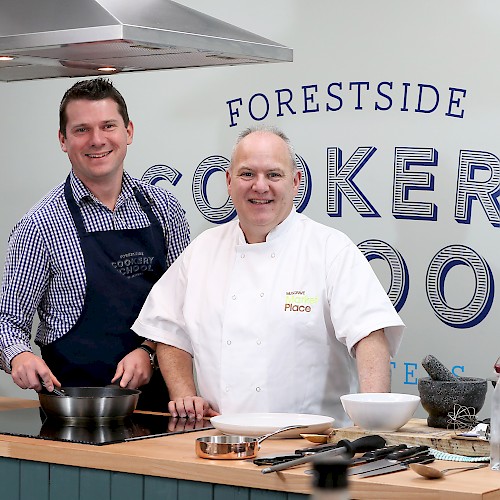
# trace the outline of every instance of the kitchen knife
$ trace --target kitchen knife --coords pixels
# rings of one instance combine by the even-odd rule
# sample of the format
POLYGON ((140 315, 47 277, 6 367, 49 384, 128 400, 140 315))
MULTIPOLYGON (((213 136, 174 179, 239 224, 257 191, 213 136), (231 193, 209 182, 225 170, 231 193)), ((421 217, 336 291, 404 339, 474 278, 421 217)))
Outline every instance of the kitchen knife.
POLYGON ((358 478, 363 478, 386 474, 409 469, 409 464, 414 463, 418 463, 425 464, 433 462, 435 458, 427 453, 423 453, 400 461, 392 465, 355 475, 358 478))
POLYGON ((379 459, 384 458, 388 455, 392 453, 400 450, 407 449, 407 444, 398 444, 400 445, 395 445, 381 448, 371 451, 364 453, 361 457, 351 459, 348 465, 353 465, 367 463, 375 461, 379 459))
POLYGON ((382 468, 396 464, 401 460, 421 454, 426 453, 429 447, 427 446, 415 446, 390 453, 384 458, 378 459, 369 463, 353 467, 348 469, 348 475, 356 475, 382 468))
MULTIPOLYGON (((400 444, 381 448, 371 451, 364 453, 361 457, 350 459, 349 465, 362 464, 372 462, 384 457, 396 451, 408 448, 406 444, 400 444)), ((307 470, 306 473, 313 473, 313 470, 307 470)))
MULTIPOLYGON (((385 444, 385 439, 378 435, 370 435, 368 436, 364 436, 351 442, 351 441, 345 439, 338 442, 336 448, 322 452, 321 451, 321 456, 326 456, 331 457, 344 454, 350 457, 359 452, 365 452, 377 449, 383 447, 385 444)), ((291 467, 309 462, 313 460, 317 454, 310 454, 297 459, 274 465, 261 470, 262 474, 283 470, 291 467)))
POLYGON ((310 447, 303 448, 295 450, 295 454, 303 455, 307 455, 313 453, 317 453, 330 450, 336 448, 338 445, 338 443, 324 443, 326 444, 321 444, 310 447))

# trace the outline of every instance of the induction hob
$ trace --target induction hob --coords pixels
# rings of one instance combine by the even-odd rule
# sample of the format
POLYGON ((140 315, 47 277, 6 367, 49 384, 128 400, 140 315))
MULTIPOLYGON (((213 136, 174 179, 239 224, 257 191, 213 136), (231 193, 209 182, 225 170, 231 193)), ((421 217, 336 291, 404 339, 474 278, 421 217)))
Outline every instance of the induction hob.
POLYGON ((58 441, 74 442, 92 445, 103 445, 197 431, 201 430, 214 429, 209 420, 196 421, 185 418, 175 418, 167 415, 135 412, 124 420, 112 421, 102 425, 90 422, 83 425, 70 425, 62 420, 47 418, 45 414, 41 408, 26 408, 13 410, 0 411, 0 434, 58 441))

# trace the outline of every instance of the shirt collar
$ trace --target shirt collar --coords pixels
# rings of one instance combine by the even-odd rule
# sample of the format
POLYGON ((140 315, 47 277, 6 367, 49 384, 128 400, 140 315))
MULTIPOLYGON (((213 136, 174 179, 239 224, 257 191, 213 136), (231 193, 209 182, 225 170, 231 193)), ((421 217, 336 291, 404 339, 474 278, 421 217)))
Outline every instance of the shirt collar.
MULTIPOLYGON (((286 233, 293 224, 297 216, 297 214, 295 206, 292 206, 290 214, 279 224, 270 231, 266 237, 266 241, 259 244, 264 244, 271 241, 275 240, 286 233)), ((244 234, 240 227, 238 222, 238 244, 247 244, 244 234)))
MULTIPOLYGON (((92 200, 97 203, 102 204, 91 192, 78 177, 74 173, 71 169, 70 176, 70 185, 76 202, 80 205, 83 200, 92 200)), ((136 185, 134 180, 125 170, 123 173, 122 188, 116 204, 117 207, 127 199, 134 195, 133 189, 136 185)))

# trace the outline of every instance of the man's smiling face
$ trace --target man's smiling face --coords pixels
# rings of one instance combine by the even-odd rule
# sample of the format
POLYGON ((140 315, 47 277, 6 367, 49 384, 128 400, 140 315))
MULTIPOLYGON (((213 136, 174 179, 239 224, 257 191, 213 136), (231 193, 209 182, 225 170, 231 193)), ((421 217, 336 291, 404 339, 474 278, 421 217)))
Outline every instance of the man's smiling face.
POLYGON ((256 131, 243 138, 237 145, 233 155, 232 165, 226 174, 228 192, 231 197, 239 218, 240 224, 248 243, 255 243, 265 241, 267 234, 287 217, 292 210, 293 200, 297 193, 300 181, 300 171, 296 170, 292 162, 287 144, 279 137, 271 132, 263 131, 256 131))
POLYGON ((75 174, 84 184, 105 181, 122 175, 123 169, 123 162, 126 155, 128 145, 132 143, 133 135, 133 125, 131 121, 126 127, 119 112, 117 103, 109 98, 100 100, 77 99, 69 102, 66 108, 67 123, 65 136, 59 131, 59 138, 62 150, 67 153, 75 174))

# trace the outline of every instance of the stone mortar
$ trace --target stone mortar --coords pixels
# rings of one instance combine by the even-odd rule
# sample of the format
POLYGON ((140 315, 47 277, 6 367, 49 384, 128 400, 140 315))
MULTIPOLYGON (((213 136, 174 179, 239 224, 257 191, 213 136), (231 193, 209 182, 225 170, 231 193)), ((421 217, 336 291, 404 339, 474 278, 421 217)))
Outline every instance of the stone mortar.
POLYGON ((476 414, 480 411, 484 404, 487 388, 487 379, 468 377, 457 377, 452 381, 446 381, 434 380, 429 377, 419 378, 418 387, 422 405, 429 415, 427 419, 428 426, 433 427, 444 428, 448 427, 449 419, 448 414, 454 412, 454 405, 458 405, 474 409, 476 414))

